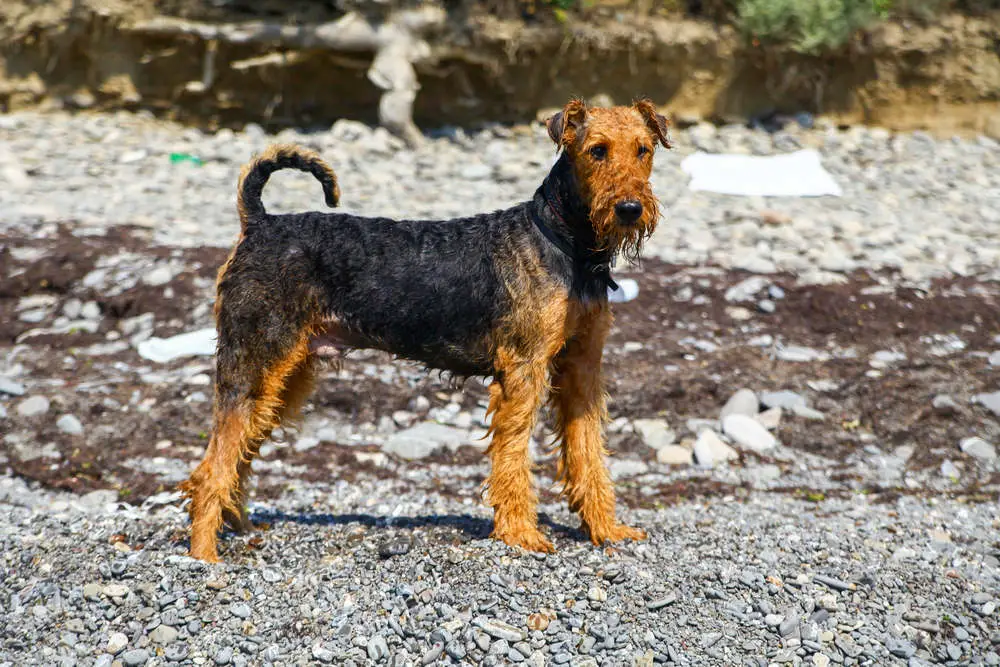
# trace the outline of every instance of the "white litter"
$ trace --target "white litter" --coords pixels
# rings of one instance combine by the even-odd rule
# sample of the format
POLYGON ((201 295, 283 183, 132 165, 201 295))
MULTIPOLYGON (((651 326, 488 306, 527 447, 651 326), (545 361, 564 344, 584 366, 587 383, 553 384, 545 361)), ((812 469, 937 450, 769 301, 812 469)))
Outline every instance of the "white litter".
POLYGON ((635 280, 624 278, 616 281, 619 287, 616 291, 608 287, 608 295, 609 301, 613 303, 622 303, 630 301, 637 297, 639 290, 638 284, 635 280))
POLYGON ((146 359, 159 363, 166 363, 175 359, 191 356, 211 356, 215 354, 216 348, 216 332, 214 328, 208 328, 181 334, 165 339, 154 337, 141 342, 137 346, 138 354, 146 359))
POLYGON ((842 190, 835 180, 822 166, 819 153, 814 150, 806 149, 783 155, 766 156, 696 153, 685 158, 681 164, 681 169, 692 178, 689 185, 691 190, 713 192, 723 194, 743 196, 794 197, 842 196, 842 190))

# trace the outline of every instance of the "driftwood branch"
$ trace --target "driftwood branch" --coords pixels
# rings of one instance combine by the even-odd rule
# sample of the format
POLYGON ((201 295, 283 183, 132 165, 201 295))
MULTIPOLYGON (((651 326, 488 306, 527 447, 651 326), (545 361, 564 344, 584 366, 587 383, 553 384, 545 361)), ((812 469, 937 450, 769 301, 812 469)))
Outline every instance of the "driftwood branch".
MULTIPOLYGON (((138 23, 127 29, 134 33, 161 36, 191 36, 206 42, 205 72, 202 81, 189 83, 187 89, 192 92, 204 92, 210 88, 214 79, 216 52, 215 45, 219 43, 253 45, 284 49, 303 50, 313 49, 352 53, 372 54, 373 58, 367 74, 370 81, 383 92, 378 109, 380 124, 412 145, 422 141, 422 135, 412 120, 413 103, 420 87, 414 66, 431 59, 431 47, 422 37, 425 33, 444 24, 445 12, 436 6, 395 12, 384 21, 376 23, 356 12, 348 13, 336 21, 306 26, 291 26, 266 22, 214 24, 161 17, 138 23)), ((274 54, 230 63, 230 67, 241 70, 278 61, 274 54)))

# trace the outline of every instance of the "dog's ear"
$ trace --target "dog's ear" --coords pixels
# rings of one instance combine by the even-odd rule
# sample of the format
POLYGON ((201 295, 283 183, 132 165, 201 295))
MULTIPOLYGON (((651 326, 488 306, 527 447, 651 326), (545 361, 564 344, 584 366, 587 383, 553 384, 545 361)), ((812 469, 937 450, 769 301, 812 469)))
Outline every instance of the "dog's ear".
POLYGON ((576 137, 578 131, 582 129, 586 121, 587 115, 587 107, 583 100, 575 98, 565 106, 563 110, 557 113, 547 121, 547 128, 549 136, 557 146, 564 147, 572 144, 576 137))
POLYGON ((656 138, 665 148, 671 148, 668 131, 668 121, 664 116, 658 113, 653 103, 647 99, 642 99, 634 102, 633 106, 642 117, 647 126, 656 138))

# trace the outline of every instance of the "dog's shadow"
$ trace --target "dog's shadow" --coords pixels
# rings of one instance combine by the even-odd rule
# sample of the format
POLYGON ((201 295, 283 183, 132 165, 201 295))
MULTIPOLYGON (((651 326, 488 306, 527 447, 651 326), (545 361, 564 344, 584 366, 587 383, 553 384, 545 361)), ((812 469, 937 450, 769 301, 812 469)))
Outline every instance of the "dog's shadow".
MULTIPOLYGON (((331 527, 357 525, 372 529, 386 531, 402 529, 407 530, 426 528, 450 528, 461 532, 471 540, 488 538, 493 527, 492 520, 465 514, 453 514, 406 516, 381 516, 359 513, 286 512, 281 510, 266 508, 260 508, 251 512, 250 519, 255 524, 271 524, 292 523, 307 526, 331 527)), ((539 525, 548 527, 552 532, 552 536, 570 539, 581 540, 586 537, 581 529, 572 527, 555 521, 545 513, 539 513, 539 525)))

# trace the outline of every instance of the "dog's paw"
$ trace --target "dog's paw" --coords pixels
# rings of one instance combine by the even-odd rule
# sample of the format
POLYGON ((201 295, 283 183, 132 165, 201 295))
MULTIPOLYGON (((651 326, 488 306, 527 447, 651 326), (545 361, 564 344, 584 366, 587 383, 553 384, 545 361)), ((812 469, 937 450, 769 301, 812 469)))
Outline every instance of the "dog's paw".
POLYGON ((536 528, 512 532, 499 533, 496 531, 490 536, 501 541, 512 547, 519 547, 529 551, 545 553, 555 553, 555 546, 536 528))
POLYGON ((644 540, 648 537, 645 531, 619 523, 614 523, 612 525, 598 529, 590 528, 590 537, 592 542, 597 545, 601 545, 607 542, 618 542, 627 539, 638 541, 644 540))
POLYGON ((221 561, 215 548, 193 548, 188 552, 190 557, 210 564, 221 563, 221 561))
POLYGON ((238 514, 229 512, 223 512, 223 521, 225 526, 234 533, 239 534, 246 534, 254 531, 257 526, 251 522, 248 515, 244 512, 238 514))

